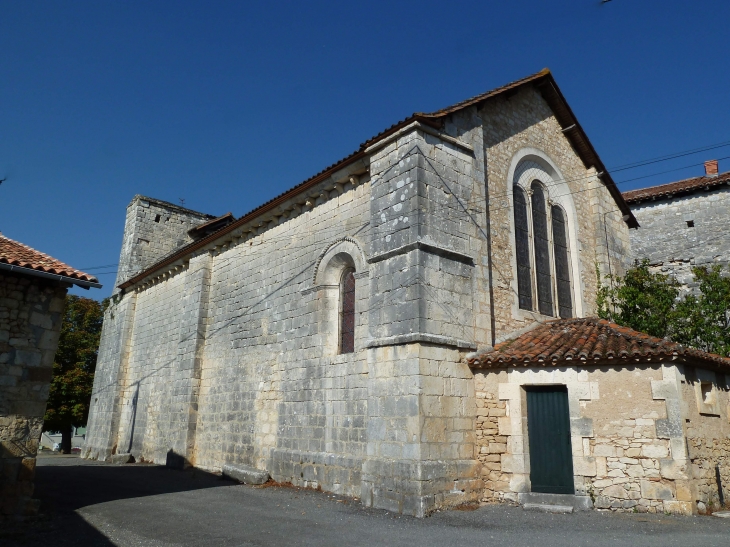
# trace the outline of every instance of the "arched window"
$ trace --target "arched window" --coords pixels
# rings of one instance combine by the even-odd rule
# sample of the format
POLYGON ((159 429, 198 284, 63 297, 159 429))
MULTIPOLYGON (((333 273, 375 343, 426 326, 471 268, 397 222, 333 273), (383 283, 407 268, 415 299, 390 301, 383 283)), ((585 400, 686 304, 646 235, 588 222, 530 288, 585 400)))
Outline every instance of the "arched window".
POLYGON ((519 305, 520 309, 533 310, 532 282, 531 277, 529 233, 527 199, 524 190, 515 184, 513 191, 514 199, 514 213, 517 273, 519 305))
POLYGON ((544 315, 553 316, 552 278, 549 238, 548 233, 548 224, 545 195, 542 184, 534 180, 531 186, 532 194, 532 208, 535 256, 535 262, 538 308, 539 312, 544 315))
POLYGON ((354 352, 355 318, 355 270, 351 268, 347 268, 343 272, 340 285, 341 299, 340 326, 340 353, 344 354, 354 352))
POLYGON ((568 318, 573 317, 573 308, 571 292, 569 251, 568 236, 565 213, 561 207, 553 205, 551 210, 552 216, 553 240, 553 252, 555 259, 555 265, 559 316, 562 318, 568 318))

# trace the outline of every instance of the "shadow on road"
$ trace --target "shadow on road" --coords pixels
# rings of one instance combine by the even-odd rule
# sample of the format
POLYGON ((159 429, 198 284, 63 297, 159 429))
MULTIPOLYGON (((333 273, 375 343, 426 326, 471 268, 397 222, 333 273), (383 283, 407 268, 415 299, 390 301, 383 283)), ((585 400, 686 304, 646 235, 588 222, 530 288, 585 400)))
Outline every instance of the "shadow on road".
POLYGON ((64 546, 69 545, 109 546, 113 545, 105 535, 86 522, 76 511, 81 508, 122 499, 135 498, 225 486, 232 484, 208 472, 192 469, 183 471, 170 469, 160 466, 144 464, 113 465, 81 460, 77 456, 39 455, 36 476, 34 498, 41 500, 39 516, 35 521, 5 524, 0 531, 0 544, 4 546, 64 546))

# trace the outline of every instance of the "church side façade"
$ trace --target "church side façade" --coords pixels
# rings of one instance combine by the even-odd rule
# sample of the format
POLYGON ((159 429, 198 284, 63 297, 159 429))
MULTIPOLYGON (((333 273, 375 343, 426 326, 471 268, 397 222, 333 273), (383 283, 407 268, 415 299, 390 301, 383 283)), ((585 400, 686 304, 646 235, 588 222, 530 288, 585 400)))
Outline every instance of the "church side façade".
MULTIPOLYGON (((498 486, 510 500, 531 489, 529 470, 522 469, 519 481, 492 480, 489 467, 503 456, 484 458, 482 376, 474 357, 547 320, 595 315, 597 271, 620 273, 629 254, 629 228, 638 225, 547 70, 432 114, 416 114, 376 136, 340 162, 240 218, 223 221, 138 195, 129 205, 121 261, 130 265, 106 314, 84 456, 102 459, 129 452, 137 460, 188 465, 216 472, 228 463, 264 469, 275 479, 361 498, 365 505, 421 516, 439 508, 482 500, 498 486)), ((509 400, 494 409, 508 414, 509 400)))

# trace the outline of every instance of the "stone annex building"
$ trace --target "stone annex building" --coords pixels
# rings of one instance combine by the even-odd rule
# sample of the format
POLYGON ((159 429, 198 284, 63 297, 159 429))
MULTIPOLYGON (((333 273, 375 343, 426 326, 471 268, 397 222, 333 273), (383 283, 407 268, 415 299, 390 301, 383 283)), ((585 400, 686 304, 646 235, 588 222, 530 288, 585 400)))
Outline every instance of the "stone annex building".
POLYGON ((597 271, 621 273, 630 255, 629 229, 638 223, 547 70, 431 114, 416 113, 362 144, 356 152, 240 218, 208 216, 138 195, 128 207, 116 297, 106 313, 84 455, 99 460, 129 453, 136 459, 220 471, 226 465, 253 467, 268 472, 273 479, 358 497, 366 505, 421 516, 436 509, 475 501, 558 502, 574 506, 690 513, 722 495, 728 483, 728 361, 596 320, 597 271))
POLYGON ((36 456, 41 436, 53 369, 53 365, 61 331, 65 297, 68 289, 73 285, 88 289, 101 287, 97 279, 37 250, 0 234, 0 520, 33 515, 38 511, 39 500, 33 498, 36 456))
POLYGON ((730 264, 730 235, 727 230, 728 215, 730 211, 730 172, 719 174, 718 161, 705 161, 705 175, 657 186, 625 192, 624 197, 642 228, 631 232, 631 242, 633 257, 638 260, 647 259, 654 269, 673 276, 688 290, 697 286, 691 268, 697 266, 712 266, 718 264, 725 268, 730 264))

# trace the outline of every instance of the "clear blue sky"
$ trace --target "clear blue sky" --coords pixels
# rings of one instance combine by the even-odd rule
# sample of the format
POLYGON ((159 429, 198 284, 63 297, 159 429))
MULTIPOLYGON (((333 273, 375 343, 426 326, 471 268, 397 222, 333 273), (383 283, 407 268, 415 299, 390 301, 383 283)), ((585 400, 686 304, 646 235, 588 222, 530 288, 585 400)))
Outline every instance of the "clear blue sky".
MULTIPOLYGON (((0 187, 0 232, 83 269, 118 262, 126 204, 138 193, 177 203, 207 213, 240 215, 307 178, 356 149, 361 142, 413 112, 434 110, 549 67, 606 165, 610 167, 730 140, 729 1, 613 0, 601 6, 597 0, 433 2, 221 2, 20 2, 0 0, 0 178, 9 177, 0 187)), ((702 160, 730 156, 730 145, 726 147, 613 175, 619 181, 695 164, 688 168, 622 184, 622 191, 702 174, 702 160)), ((99 274, 105 289, 73 292, 99 298, 111 293, 114 273, 99 274)), ((730 170, 730 159, 720 160, 720 171, 730 170)))

